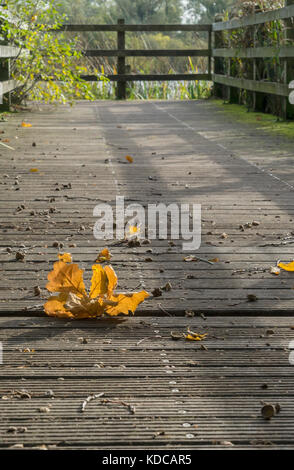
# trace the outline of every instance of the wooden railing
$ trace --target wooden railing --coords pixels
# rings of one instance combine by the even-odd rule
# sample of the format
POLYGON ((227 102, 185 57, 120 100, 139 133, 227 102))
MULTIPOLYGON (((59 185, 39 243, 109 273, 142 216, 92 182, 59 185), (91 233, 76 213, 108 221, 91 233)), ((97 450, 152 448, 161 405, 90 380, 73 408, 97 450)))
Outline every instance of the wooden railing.
POLYGON ((17 88, 17 81, 10 79, 10 68, 9 59, 13 58, 17 56, 19 52, 18 48, 4 45, 0 45, 0 109, 4 110, 9 109, 10 103, 10 92, 17 88))
MULTIPOLYGON (((281 102, 282 116, 287 117, 287 111, 289 91, 289 84, 294 78, 294 69, 293 65, 294 51, 294 45, 287 46, 279 44, 272 47, 257 47, 255 34, 257 25, 278 20, 287 20, 294 17, 294 5, 290 5, 281 9, 253 14, 240 19, 217 22, 212 25, 212 29, 214 34, 214 47, 211 54, 214 58, 214 72, 212 75, 213 83, 223 85, 225 91, 224 95, 230 100, 230 93, 232 88, 236 88, 246 90, 253 92, 253 107, 255 107, 256 97, 257 92, 275 95, 282 97, 281 102), (266 80, 257 80, 257 74, 256 59, 263 58, 272 58, 275 57, 283 63, 283 71, 279 82, 273 82, 266 80), (217 47, 223 44, 222 32, 229 31, 250 27, 254 47, 237 49, 231 48, 229 43, 226 47, 217 47), (240 59, 249 59, 253 60, 253 71, 252 78, 240 78, 231 76, 231 60, 235 58, 240 59), (222 69, 226 69, 226 74, 220 72, 222 69)), ((294 35, 292 29, 291 39, 294 43, 294 35)))
MULTIPOLYGON (((172 80, 176 81, 183 80, 211 80, 211 60, 212 50, 211 45, 212 25, 203 25, 193 24, 185 25, 181 24, 153 25, 133 25, 125 24, 124 20, 120 19, 117 24, 109 25, 65 25, 57 31, 88 32, 103 32, 108 31, 117 32, 117 49, 113 50, 107 50, 97 49, 84 51, 85 56, 106 57, 117 57, 117 74, 106 75, 109 80, 117 82, 117 99, 126 99, 126 88, 127 82, 145 80, 150 81, 161 80, 172 80), (127 32, 165 32, 168 31, 191 31, 195 32, 204 31, 208 33, 208 49, 163 50, 149 50, 145 49, 141 50, 134 50, 126 49, 125 44, 125 36, 127 32), (138 74, 128 73, 128 68, 125 62, 126 57, 173 57, 171 56, 180 57, 196 57, 208 57, 208 66, 207 73, 177 74, 138 74)), ((95 76, 81 76, 88 81, 95 81, 99 78, 95 76)))
MULTIPOLYGON (((223 44, 222 37, 223 32, 249 27, 254 28, 258 25, 271 21, 280 20, 287 20, 294 17, 294 5, 290 5, 284 8, 256 14, 233 20, 217 22, 211 25, 192 24, 148 25, 133 25, 125 24, 124 20, 118 20, 118 24, 106 25, 93 25, 89 24, 81 25, 65 25, 56 31, 77 32, 117 32, 117 50, 92 49, 84 51, 85 56, 92 57, 117 57, 117 74, 106 75, 110 80, 118 82, 117 97, 125 100, 127 82, 135 81, 192 80, 212 80, 216 86, 222 86, 230 94, 230 90, 234 88, 275 95, 282 97, 285 116, 289 91, 289 82, 294 79, 294 68, 293 64, 294 52, 294 45, 269 47, 258 47, 254 42, 254 47, 237 49, 228 47, 218 47, 223 44), (148 50, 136 50, 126 49, 126 32, 165 32, 167 31, 177 31, 208 32, 208 45, 206 49, 164 50, 160 49, 148 50), (157 74, 141 74, 131 73, 126 63, 126 57, 173 57, 181 57, 185 56, 196 57, 208 57, 207 71, 203 73, 157 74), (256 80, 256 58, 276 57, 282 60, 284 65, 284 72, 279 82, 272 82, 265 80, 256 80), (253 75, 251 79, 230 76, 232 58, 243 58, 253 60, 253 75), (224 63, 226 63, 226 73, 222 73, 224 63), (212 57, 214 61, 214 70, 212 74, 212 57), (212 47, 212 38, 214 34, 214 47, 212 47), (287 66, 291 59, 291 68, 287 66)), ((16 47, 0 45, 0 81, 2 94, 8 93, 17 87, 17 83, 9 78, 9 58, 17 57, 18 51, 16 47)), ((92 74, 81 77, 88 81, 96 81, 100 78, 92 74)))

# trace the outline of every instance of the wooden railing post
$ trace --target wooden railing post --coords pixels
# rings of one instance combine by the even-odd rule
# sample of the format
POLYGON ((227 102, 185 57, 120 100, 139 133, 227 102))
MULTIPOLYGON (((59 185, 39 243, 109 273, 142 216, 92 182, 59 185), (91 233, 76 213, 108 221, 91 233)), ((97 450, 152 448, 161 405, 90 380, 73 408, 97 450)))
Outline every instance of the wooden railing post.
POLYGON ((209 53, 208 62, 208 74, 211 75, 212 71, 212 30, 211 28, 208 32, 208 49, 209 53))
MULTIPOLYGON (((216 57, 214 60, 214 73, 222 75, 226 73, 225 72, 224 67, 225 59, 224 59, 220 57, 216 57)), ((223 31, 219 31, 214 33, 214 48, 221 48, 225 47, 223 39, 223 31)), ((224 94, 225 87, 222 85, 215 83, 214 84, 214 95, 220 98, 224 98, 225 96, 225 92, 224 94)), ((215 22, 221 22, 223 21, 223 17, 221 15, 217 15, 215 18, 215 22)))
MULTIPOLYGON (((1 60, 0 58, 0 111, 9 111, 11 102, 10 93, 2 94, 2 90, 3 92, 1 82, 5 81, 10 79, 10 59, 6 58, 2 58, 1 60)), ((1 27, 1 21, 0 23, 0 29, 1 27)))
MULTIPOLYGON (((122 79, 119 79, 117 85, 117 99, 122 100, 126 99, 126 81, 122 79)), ((117 38, 117 46, 118 50, 125 50, 125 31, 118 31, 117 38)), ((117 72, 120 76, 120 74, 125 74, 125 57, 123 56, 118 55, 117 66, 117 72)), ((124 24, 126 20, 122 19, 118 19, 118 24, 124 24)))
MULTIPOLYGON (((294 58, 288 58, 285 62, 285 81, 287 85, 294 79, 294 58)), ((294 42, 294 18, 286 20, 287 29, 286 32, 286 38, 292 42, 294 42)), ((293 119, 294 115, 294 106, 290 104, 288 97, 284 103, 284 107, 285 109, 284 113, 286 118, 288 117, 293 119)), ((294 5, 294 0, 287 0, 286 4, 287 6, 294 5)), ((289 92, 290 95, 290 89, 289 92)))

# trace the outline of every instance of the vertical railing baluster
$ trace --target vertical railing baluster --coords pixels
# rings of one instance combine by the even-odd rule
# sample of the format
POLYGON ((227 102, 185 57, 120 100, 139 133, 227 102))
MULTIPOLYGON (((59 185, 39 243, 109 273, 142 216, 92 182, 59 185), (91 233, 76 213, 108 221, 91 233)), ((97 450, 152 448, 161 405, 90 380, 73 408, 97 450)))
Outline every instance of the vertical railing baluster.
MULTIPOLYGON (((10 79, 10 59, 8 58, 3 58, 1 59, 0 60, 0 112, 3 111, 7 111, 10 109, 11 101, 11 96, 10 92, 3 95, 2 90, 2 86, 1 82, 5 81, 10 79)), ((0 20, 0 29, 2 24, 0 20)))
POLYGON ((209 53, 208 62, 208 74, 211 75, 212 71, 212 27, 208 32, 208 49, 209 53))
MULTIPOLYGON (((123 79, 118 78, 117 89, 117 99, 122 100, 126 99, 126 81, 123 79)), ((118 31, 117 38, 117 48, 122 51, 125 50, 125 31, 118 31)), ((122 75, 125 74, 125 56, 122 56, 118 55, 117 64, 117 71, 118 75, 122 75)), ((123 19, 119 19, 117 24, 121 25, 125 24, 125 20, 123 19)))

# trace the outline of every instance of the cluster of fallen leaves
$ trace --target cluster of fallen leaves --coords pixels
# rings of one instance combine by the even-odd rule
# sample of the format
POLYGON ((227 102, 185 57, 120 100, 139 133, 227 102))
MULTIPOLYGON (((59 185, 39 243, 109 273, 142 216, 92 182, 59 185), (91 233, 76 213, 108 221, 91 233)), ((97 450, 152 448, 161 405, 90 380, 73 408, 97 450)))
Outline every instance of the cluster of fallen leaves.
MULTIPOLYGON (((149 295, 146 291, 130 293, 113 293, 117 285, 117 277, 115 272, 111 265, 107 265, 104 267, 100 264, 93 264, 92 269, 91 289, 87 293, 83 279, 83 270, 76 264, 72 263, 72 256, 68 253, 59 256, 59 261, 55 262, 53 269, 48 275, 48 279, 47 290, 53 293, 58 293, 58 295, 51 296, 45 304, 44 309, 47 315, 68 318, 82 319, 99 317, 105 314, 112 316, 116 316, 120 314, 128 315, 130 313, 134 313, 139 304, 145 300, 149 295)), ((98 255, 97 261, 108 261, 111 256, 107 248, 98 255)))

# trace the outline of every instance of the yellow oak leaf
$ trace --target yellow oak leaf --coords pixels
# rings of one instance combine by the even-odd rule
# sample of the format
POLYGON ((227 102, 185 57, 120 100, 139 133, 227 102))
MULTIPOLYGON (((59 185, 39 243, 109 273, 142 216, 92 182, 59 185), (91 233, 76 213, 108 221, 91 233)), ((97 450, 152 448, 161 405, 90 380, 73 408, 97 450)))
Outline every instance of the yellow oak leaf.
POLYGON ((21 125, 23 128, 27 128, 32 127, 32 124, 24 122, 23 121, 21 125))
POLYGON ((294 270, 294 259, 293 261, 287 264, 281 263, 283 262, 278 263, 278 267, 286 271, 293 272, 294 270))
POLYGON ((143 302, 149 295, 145 290, 140 292, 133 293, 127 294, 122 294, 112 295, 110 298, 111 301, 117 302, 117 306, 109 306, 105 308, 106 313, 111 316, 115 316, 119 314, 123 314, 127 315, 131 312, 133 314, 139 304, 143 302))
POLYGON ((52 316, 63 318, 74 318, 73 314, 71 312, 67 311, 64 305, 67 299, 68 295, 67 293, 62 293, 57 296, 51 296, 48 300, 44 305, 44 309, 47 315, 52 316))
POLYGON ((108 297, 110 297, 114 290, 117 286, 117 277, 115 272, 111 265, 107 265, 109 266, 105 266, 104 270, 107 276, 108 280, 108 297))
POLYGON ((68 310, 73 314, 75 318, 95 318, 104 314, 104 307, 100 304, 98 300, 95 300, 88 297, 83 297, 81 298, 72 293, 69 293, 68 297, 64 306, 68 310))
POLYGON ((104 248, 99 254, 95 262, 97 263, 101 262, 110 261, 110 260, 112 256, 113 255, 109 252, 108 248, 104 248))
POLYGON ((133 158, 131 156, 127 155, 125 158, 129 163, 133 163, 133 158))
POLYGON ((38 168, 31 168, 30 171, 31 173, 35 173, 39 171, 38 168))
POLYGON ((71 263, 72 261, 72 257, 70 253, 65 253, 61 254, 62 253, 58 254, 58 256, 59 260, 64 262, 65 263, 71 263))
POLYGON ((104 313, 104 309, 102 305, 97 301, 92 300, 86 297, 79 297, 72 293, 62 293, 57 296, 53 296, 48 299, 44 306, 45 311, 47 315, 52 316, 63 318, 72 318, 76 319, 93 318, 100 316, 104 313))
POLYGON ((149 295, 146 291, 131 293, 121 293, 115 294, 114 290, 117 286, 117 276, 111 265, 107 265, 104 269, 99 263, 92 266, 93 273, 91 283, 91 287, 89 295, 87 294, 83 279, 83 271, 75 264, 71 263, 71 257, 70 253, 59 254, 60 261, 54 263, 53 270, 48 275, 48 280, 47 289, 51 292, 59 293, 58 295, 50 297, 43 307, 47 315, 58 317, 79 319, 86 318, 95 318, 106 314, 113 316, 124 314, 134 313, 138 305, 146 299, 149 295))
POLYGON ((45 287, 51 292, 67 293, 72 292, 79 296, 86 296, 86 292, 84 283, 83 278, 83 270, 80 269, 77 264, 68 264, 62 261, 57 261, 59 262, 54 263, 53 271, 48 274, 48 283, 45 287))
POLYGON ((102 266, 97 264, 92 266, 93 273, 91 281, 90 298, 97 298, 97 297, 105 295, 108 291, 108 287, 109 283, 107 274, 102 266))

